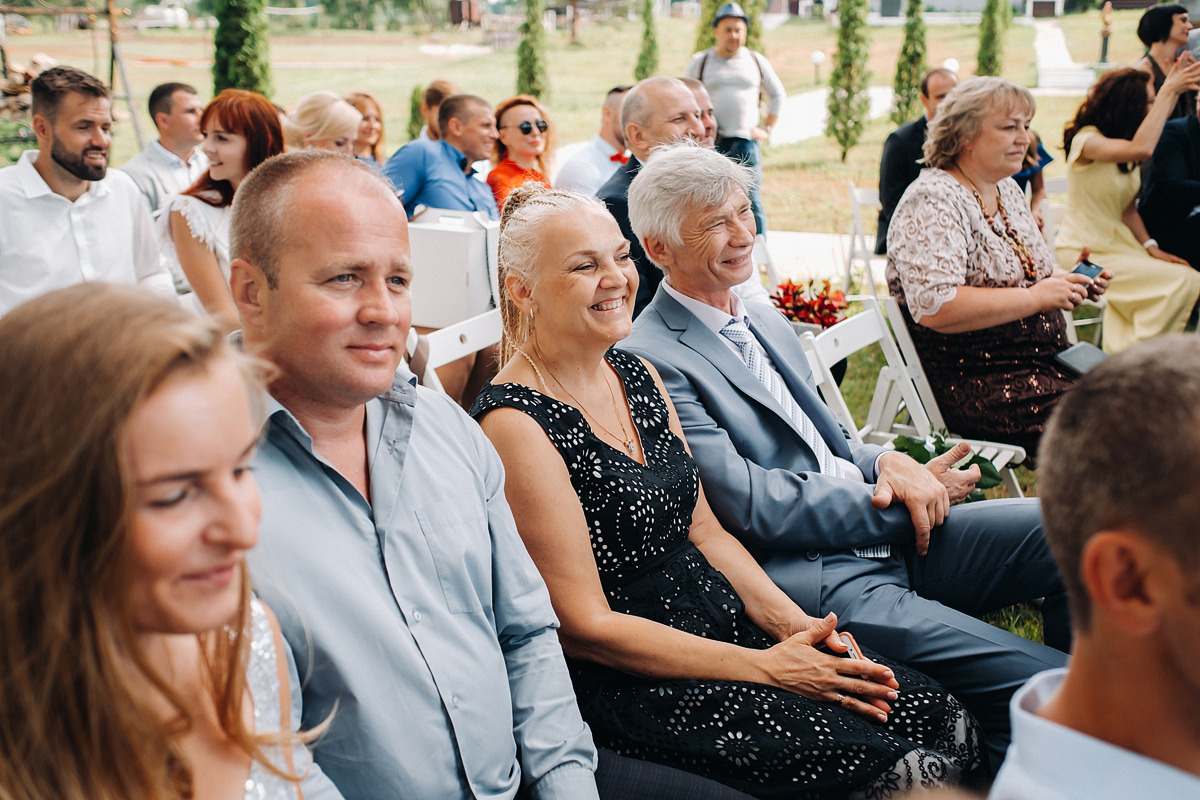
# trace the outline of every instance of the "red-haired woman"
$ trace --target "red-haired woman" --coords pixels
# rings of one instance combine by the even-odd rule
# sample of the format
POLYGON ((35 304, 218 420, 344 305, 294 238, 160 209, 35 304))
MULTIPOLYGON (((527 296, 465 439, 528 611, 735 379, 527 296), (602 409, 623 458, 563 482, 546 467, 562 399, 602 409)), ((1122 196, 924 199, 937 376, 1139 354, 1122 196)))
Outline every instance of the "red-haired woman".
POLYGON ((506 198, 511 190, 529 181, 539 182, 549 188, 550 163, 554 146, 554 129, 545 108, 532 96, 518 95, 499 104, 494 112, 499 136, 494 146, 493 162, 495 166, 488 175, 487 181, 495 196, 498 207, 502 209, 506 198))
POLYGON ((184 193, 169 199, 159 222, 160 244, 178 279, 189 286, 194 295, 194 308, 209 313, 226 332, 238 328, 238 317, 229 289, 230 260, 229 253, 230 208, 238 185, 251 170, 266 159, 283 151, 283 136, 278 113, 273 104, 259 93, 227 88, 207 105, 202 115, 203 149, 210 162, 209 169, 184 193))

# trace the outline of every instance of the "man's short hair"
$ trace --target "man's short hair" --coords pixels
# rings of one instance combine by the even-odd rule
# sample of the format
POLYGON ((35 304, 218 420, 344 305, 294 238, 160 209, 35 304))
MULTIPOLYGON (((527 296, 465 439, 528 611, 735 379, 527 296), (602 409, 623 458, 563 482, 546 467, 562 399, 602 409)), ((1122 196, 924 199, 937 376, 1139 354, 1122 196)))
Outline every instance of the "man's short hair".
POLYGON ((1188 12, 1187 8, 1179 4, 1162 4, 1150 6, 1141 17, 1137 26, 1136 35, 1148 49, 1152 44, 1167 41, 1174 23, 1174 17, 1179 14, 1188 12))
POLYGON ((440 106, 446 98, 458 93, 457 87, 452 83, 445 79, 436 79, 429 84, 425 89, 423 93, 422 100, 426 107, 430 109, 440 106))
POLYGON ((63 98, 71 92, 94 98, 110 98, 110 92, 102 81, 88 73, 72 67, 54 67, 41 73, 31 83, 32 106, 31 111, 33 115, 41 115, 52 123, 56 121, 57 114, 63 98))
POLYGON ((1088 630, 1092 607, 1080 574, 1081 557, 1088 538, 1103 530, 1130 529, 1168 549, 1186 570, 1200 565, 1200 539, 1197 535, 1197 522, 1200 518, 1200 494, 1195 487, 1195 476, 1200 457, 1200 336, 1177 334, 1142 343, 1099 364, 1082 377, 1059 401, 1039 446, 1039 485, 1045 534, 1067 588, 1074 625, 1079 630, 1088 630))
POLYGON ((747 198, 754 178, 752 170, 744 165, 690 140, 654 148, 627 191, 630 223, 639 242, 651 237, 677 248, 683 245, 680 230, 687 217, 696 210, 717 207, 723 204, 735 188, 740 188, 747 198))
POLYGON ((928 69, 922 76, 919 85, 921 96, 929 98, 929 82, 935 75, 944 74, 953 77, 957 80, 957 75, 952 70, 942 67, 928 69))
POLYGON ((685 76, 677 78, 688 87, 688 88, 694 92, 699 89, 703 89, 707 90, 703 83, 697 79, 685 76))
POLYGON ((606 93, 606 99, 614 95, 622 95, 629 91, 632 87, 632 85, 623 85, 625 84, 615 86, 606 93))
POLYGON ((641 126, 647 125, 653 110, 648 102, 646 94, 647 88, 664 85, 673 82, 679 82, 676 78, 665 76, 654 76, 642 80, 630 88, 623 100, 621 108, 620 121, 622 132, 632 123, 641 126))
POLYGON ((364 162, 335 152, 318 149, 302 149, 281 154, 268 159, 251 171, 239 186, 232 205, 230 239, 230 256, 234 259, 244 259, 263 273, 270 289, 278 286, 278 256, 289 244, 289 236, 293 226, 293 210, 292 193, 302 179, 319 169, 337 169, 350 171, 378 182, 383 189, 393 192, 387 182, 364 162))
POLYGON ((489 109, 490 105, 486 100, 479 96, 467 94, 455 94, 446 98, 441 102, 438 114, 438 129, 444 137, 450 119, 456 119, 465 124, 469 123, 474 115, 475 109, 480 108, 489 109))
POLYGON ((170 114, 173 106, 173 97, 176 92, 182 91, 192 95, 198 95, 197 90, 189 84, 178 82, 168 82, 156 86, 150 94, 148 102, 148 110, 153 121, 158 113, 170 114))

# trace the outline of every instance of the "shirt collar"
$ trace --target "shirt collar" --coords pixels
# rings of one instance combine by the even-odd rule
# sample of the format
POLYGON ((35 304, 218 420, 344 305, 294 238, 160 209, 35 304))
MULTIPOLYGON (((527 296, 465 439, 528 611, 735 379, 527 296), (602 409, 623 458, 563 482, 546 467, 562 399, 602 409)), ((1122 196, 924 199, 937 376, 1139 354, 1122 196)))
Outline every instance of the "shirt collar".
POLYGON ((615 148, 601 136, 598 133, 594 138, 593 143, 595 147, 607 157, 624 152, 624 150, 618 150, 615 148))
POLYGON ((663 289, 674 299, 690 311, 703 325, 719 335, 721 330, 732 320, 740 320, 749 326, 749 319, 745 312, 745 307, 736 292, 730 291, 732 300, 733 316, 723 310, 681 293, 671 286, 669 276, 662 282, 663 289))
MULTIPOLYGON (((60 197, 67 202, 73 202, 53 191, 34 166, 41 152, 37 150, 26 150, 21 155, 15 167, 19 182, 23 191, 27 198, 31 198, 53 195, 60 197)), ((75 202, 86 200, 90 202, 94 198, 102 196, 109 192, 109 186, 102 180, 100 181, 89 181, 88 189, 75 202)))
POLYGON ((189 168, 194 166, 197 156, 197 151, 193 148, 191 154, 187 160, 182 159, 177 155, 164 147, 159 140, 153 140, 148 147, 162 160, 175 167, 189 168))
POLYGON ((468 159, 460 150, 443 139, 439 139, 437 143, 442 146, 445 153, 458 165, 460 170, 467 174, 468 159))

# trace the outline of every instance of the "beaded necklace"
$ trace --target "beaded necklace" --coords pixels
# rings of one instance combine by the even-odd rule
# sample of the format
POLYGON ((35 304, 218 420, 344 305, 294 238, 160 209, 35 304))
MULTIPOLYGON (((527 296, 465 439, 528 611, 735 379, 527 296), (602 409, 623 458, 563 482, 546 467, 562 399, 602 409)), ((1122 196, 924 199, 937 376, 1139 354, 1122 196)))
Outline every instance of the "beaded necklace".
POLYGON ((1031 282, 1037 282, 1037 268, 1032 255, 1011 224, 1002 200, 999 188, 996 189, 997 209, 1003 223, 1003 227, 998 226, 995 221, 995 215, 988 215, 981 195, 974 183, 961 167, 955 166, 970 185, 974 196, 986 221, 993 232, 1012 247, 1022 267, 1026 279, 1031 282))

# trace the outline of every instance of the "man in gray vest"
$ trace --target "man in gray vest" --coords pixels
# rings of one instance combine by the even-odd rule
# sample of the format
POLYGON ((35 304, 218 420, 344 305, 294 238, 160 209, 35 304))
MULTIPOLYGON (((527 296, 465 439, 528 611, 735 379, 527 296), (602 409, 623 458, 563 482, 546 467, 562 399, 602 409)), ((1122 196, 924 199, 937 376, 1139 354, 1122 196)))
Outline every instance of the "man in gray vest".
POLYGON ((208 167, 208 158, 196 147, 203 139, 200 122, 204 106, 195 89, 188 84, 171 82, 159 85, 151 93, 148 103, 150 113, 160 137, 145 147, 140 154, 119 168, 131 177, 148 202, 151 212, 155 215, 169 195, 184 192, 208 167))

